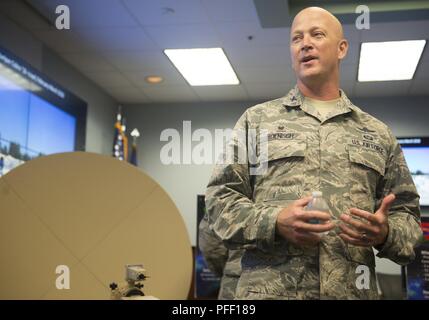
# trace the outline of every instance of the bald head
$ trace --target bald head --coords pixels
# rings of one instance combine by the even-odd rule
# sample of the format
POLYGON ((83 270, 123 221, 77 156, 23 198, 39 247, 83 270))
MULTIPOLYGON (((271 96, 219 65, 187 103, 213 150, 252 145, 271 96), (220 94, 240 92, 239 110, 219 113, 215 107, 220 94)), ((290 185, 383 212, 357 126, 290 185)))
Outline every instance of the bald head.
POLYGON ((338 87, 340 61, 347 55, 348 44, 343 35, 343 29, 341 24, 336 17, 326 10, 318 7, 310 7, 300 11, 294 18, 291 28, 291 40, 290 45, 292 65, 298 80, 298 85, 306 83, 306 85, 319 86, 322 84, 331 83, 333 87, 338 87))
POLYGON ((343 29, 341 24, 339 20, 332 14, 328 11, 322 8, 318 7, 309 7, 300 11, 295 17, 292 24, 291 31, 292 32, 301 24, 306 21, 316 21, 321 23, 326 28, 328 32, 332 33, 336 38, 340 40, 344 38, 343 33, 343 29))

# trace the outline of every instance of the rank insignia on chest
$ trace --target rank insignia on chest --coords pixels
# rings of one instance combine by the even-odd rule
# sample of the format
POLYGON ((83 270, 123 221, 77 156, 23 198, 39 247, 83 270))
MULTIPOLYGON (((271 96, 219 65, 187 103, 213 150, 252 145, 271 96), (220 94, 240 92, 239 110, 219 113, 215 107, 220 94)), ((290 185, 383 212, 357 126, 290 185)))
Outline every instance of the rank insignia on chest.
POLYGON ((365 127, 361 128, 357 128, 358 130, 364 133, 373 133, 377 132, 375 130, 371 130, 365 127))

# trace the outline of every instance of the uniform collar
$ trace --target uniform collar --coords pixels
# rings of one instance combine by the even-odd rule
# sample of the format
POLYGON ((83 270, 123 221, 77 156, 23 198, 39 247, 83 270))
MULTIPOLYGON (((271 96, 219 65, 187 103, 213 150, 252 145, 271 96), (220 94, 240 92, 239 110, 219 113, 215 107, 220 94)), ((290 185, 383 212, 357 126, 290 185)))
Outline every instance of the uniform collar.
MULTIPOLYGON (((295 87, 289 91, 287 95, 281 98, 282 104, 288 107, 299 107, 305 112, 309 114, 314 115, 315 111, 312 107, 305 103, 303 103, 304 97, 296 84, 295 87)), ((331 117, 342 114, 348 113, 355 110, 353 105, 346 95, 344 91, 340 89, 340 98, 337 103, 337 110, 333 113, 328 116, 331 117)))

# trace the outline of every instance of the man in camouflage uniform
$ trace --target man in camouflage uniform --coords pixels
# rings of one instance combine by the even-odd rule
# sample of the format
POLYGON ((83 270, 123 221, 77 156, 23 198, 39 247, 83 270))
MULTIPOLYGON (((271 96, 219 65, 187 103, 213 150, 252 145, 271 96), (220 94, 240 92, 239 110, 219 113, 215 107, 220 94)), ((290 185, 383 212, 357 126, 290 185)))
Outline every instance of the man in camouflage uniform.
POLYGON ((338 20, 326 10, 312 7, 303 10, 295 17, 291 29, 291 53, 293 67, 297 77, 297 85, 284 97, 249 108, 237 122, 230 146, 235 156, 242 151, 248 155, 252 149, 261 160, 255 166, 266 164, 265 171, 252 175, 252 162, 233 161, 217 165, 209 182, 206 194, 206 206, 210 230, 231 250, 244 249, 241 261, 241 273, 235 292, 235 299, 378 299, 375 275, 375 262, 373 247, 379 250, 378 254, 404 266, 415 258, 414 249, 421 236, 419 198, 399 144, 387 126, 352 104, 343 91, 339 89, 339 63, 347 54, 348 42, 343 38, 342 27, 338 20), (330 208, 330 214, 318 211, 304 211, 311 198, 307 196, 314 190, 321 190, 330 208), (257 132, 257 137, 266 136, 266 140, 237 139, 238 132, 257 132), (367 271, 368 280, 363 286, 358 284, 363 269, 367 271), (324 222, 319 224, 308 223, 314 218, 324 222), (320 107, 325 103, 329 108, 320 107))

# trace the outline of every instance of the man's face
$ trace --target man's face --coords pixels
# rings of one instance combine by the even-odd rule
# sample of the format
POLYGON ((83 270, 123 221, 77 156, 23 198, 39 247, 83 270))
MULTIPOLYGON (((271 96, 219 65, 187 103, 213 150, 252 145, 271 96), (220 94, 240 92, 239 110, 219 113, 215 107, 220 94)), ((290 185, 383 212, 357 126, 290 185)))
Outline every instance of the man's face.
POLYGON ((339 43, 342 37, 341 32, 341 28, 335 20, 326 13, 318 11, 306 10, 296 16, 292 25, 291 32, 290 46, 292 61, 292 65, 298 79, 302 81, 309 80, 311 81, 319 79, 324 80, 331 74, 337 71, 338 65, 338 59, 343 58, 343 54, 339 49, 339 43))

